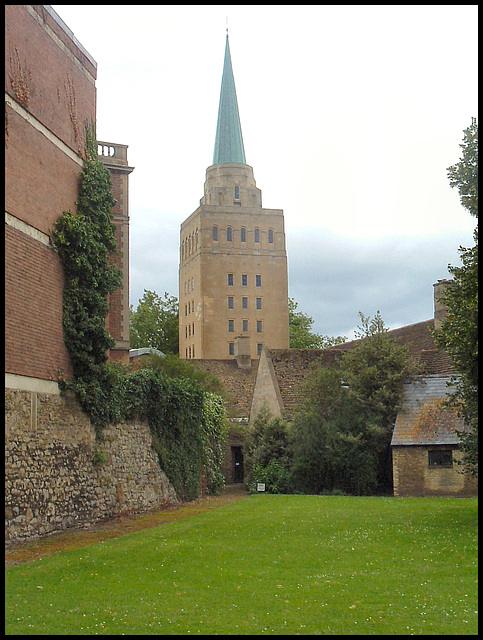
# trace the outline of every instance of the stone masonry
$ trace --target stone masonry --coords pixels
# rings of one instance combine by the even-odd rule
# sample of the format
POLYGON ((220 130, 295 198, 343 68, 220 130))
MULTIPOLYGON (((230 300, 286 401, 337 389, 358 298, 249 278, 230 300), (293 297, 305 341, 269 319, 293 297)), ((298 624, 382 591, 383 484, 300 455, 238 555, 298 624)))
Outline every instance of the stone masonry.
POLYGON ((6 389, 5 498, 5 533, 6 543, 39 537, 57 531, 85 526, 124 513, 142 512, 177 502, 175 491, 165 474, 159 466, 148 424, 138 421, 110 426, 104 430, 102 441, 96 440, 95 432, 90 420, 73 397, 15 389, 6 389))

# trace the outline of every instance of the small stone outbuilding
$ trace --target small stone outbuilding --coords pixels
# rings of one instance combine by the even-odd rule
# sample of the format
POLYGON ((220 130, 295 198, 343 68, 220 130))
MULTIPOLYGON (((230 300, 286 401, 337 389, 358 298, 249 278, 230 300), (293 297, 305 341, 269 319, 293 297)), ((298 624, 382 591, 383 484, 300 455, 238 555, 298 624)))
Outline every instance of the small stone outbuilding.
POLYGON ((450 390, 451 376, 445 375, 425 375, 406 382, 404 390, 403 404, 397 417, 391 443, 393 462, 394 496, 451 496, 464 497, 477 495, 477 480, 464 472, 461 463, 460 439, 456 431, 464 431, 464 424, 455 411, 444 405, 445 398, 450 390))

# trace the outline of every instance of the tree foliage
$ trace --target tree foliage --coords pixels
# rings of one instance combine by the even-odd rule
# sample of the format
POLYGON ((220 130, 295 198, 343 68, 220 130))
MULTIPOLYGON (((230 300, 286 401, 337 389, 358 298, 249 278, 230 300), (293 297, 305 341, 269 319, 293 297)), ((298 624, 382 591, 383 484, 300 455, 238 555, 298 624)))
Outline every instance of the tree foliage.
MULTIPOLYGON (((471 248, 459 247, 461 266, 447 265, 453 279, 441 298, 448 310, 440 331, 435 333, 435 340, 448 354, 461 377, 454 380, 456 390, 449 396, 449 404, 456 408, 467 424, 468 430, 459 434, 461 439, 465 466, 472 474, 476 474, 478 463, 478 227, 474 232, 475 245, 471 248)), ((451 187, 458 189, 462 204, 472 216, 478 217, 478 126, 474 117, 471 126, 464 131, 464 139, 461 145, 462 155, 459 162, 447 169, 451 187)))
POLYGON ((178 327, 179 317, 179 308, 178 299, 166 292, 163 298, 153 291, 145 289, 136 309, 131 304, 130 311, 130 332, 131 348, 152 347, 165 353, 178 354, 179 350, 179 331, 178 327))
POLYGON ((306 397, 294 421, 294 484, 298 489, 315 493, 337 489, 356 494, 368 494, 376 491, 389 492, 392 486, 392 476, 390 443, 395 420, 402 397, 404 378, 416 372, 416 367, 409 358, 407 349, 390 340, 379 311, 373 319, 360 314, 361 324, 357 337, 361 339, 354 347, 343 354, 337 364, 331 367, 316 364, 306 385, 306 397))
POLYGON ((289 305, 289 340, 290 348, 297 349, 323 349, 333 345, 345 342, 346 338, 341 336, 335 337, 324 336, 312 332, 313 318, 302 312, 297 310, 298 304, 294 299, 289 298, 288 307, 289 305))
POLYGON ((246 475, 245 480, 248 487, 251 491, 255 491, 257 483, 265 483, 267 493, 288 493, 290 489, 291 443, 290 430, 280 417, 274 417, 264 405, 257 415, 251 430, 247 434, 245 442, 245 459, 246 475))

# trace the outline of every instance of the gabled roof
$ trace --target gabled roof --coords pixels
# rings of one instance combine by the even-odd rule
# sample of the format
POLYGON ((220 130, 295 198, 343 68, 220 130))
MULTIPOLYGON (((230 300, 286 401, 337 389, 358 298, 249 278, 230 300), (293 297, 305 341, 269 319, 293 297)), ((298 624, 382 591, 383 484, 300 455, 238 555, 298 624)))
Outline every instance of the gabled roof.
POLYGON ((213 160, 213 164, 236 163, 246 164, 242 134, 238 108, 236 92, 231 60, 228 36, 227 33, 226 40, 225 55, 219 106, 217 127, 213 160))
MULTIPOLYGON (((430 375, 437 374, 457 374, 446 353, 437 346, 431 332, 434 328, 434 319, 428 320, 387 331, 387 335, 394 340, 407 347, 410 356, 423 365, 423 372, 430 375)), ((359 340, 354 340, 329 348, 332 350, 347 350, 358 344, 359 340)))
POLYGON ((294 410, 300 403, 303 392, 303 386, 311 370, 311 366, 316 362, 327 365, 333 364, 339 356, 341 352, 319 349, 267 349, 267 355, 271 360, 283 403, 283 415, 285 419, 292 419, 294 410))
MULTIPOLYGON (((289 420, 293 418, 294 409, 300 404, 303 394, 303 386, 311 369, 311 365, 317 361, 324 365, 333 365, 344 351, 351 349, 358 344, 361 340, 354 340, 325 349, 267 349, 267 356, 271 359, 282 402, 283 417, 289 420)), ((409 355, 423 366, 424 375, 444 375, 448 376, 456 373, 445 353, 438 348, 430 331, 434 326, 433 319, 387 331, 388 336, 397 341, 408 348, 409 355)))
POLYGON ((392 446, 409 445, 427 445, 458 444, 460 440, 456 433, 456 429, 462 431, 464 427, 463 419, 459 418, 454 410, 444 406, 445 398, 452 388, 448 386, 452 376, 432 375, 434 376, 421 376, 405 383, 403 401, 402 406, 398 413, 391 443, 392 446))

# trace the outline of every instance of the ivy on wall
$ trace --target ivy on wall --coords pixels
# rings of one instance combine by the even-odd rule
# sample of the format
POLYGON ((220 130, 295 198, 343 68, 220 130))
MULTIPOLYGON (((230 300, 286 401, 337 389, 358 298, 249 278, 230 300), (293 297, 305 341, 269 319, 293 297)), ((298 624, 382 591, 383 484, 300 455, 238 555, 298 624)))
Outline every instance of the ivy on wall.
POLYGON ((63 322, 64 340, 70 356, 74 375, 72 381, 60 376, 61 390, 74 390, 82 407, 90 416, 101 442, 103 426, 134 418, 147 419, 153 435, 153 442, 161 467, 168 476, 181 500, 193 500, 201 494, 203 479, 209 493, 218 493, 223 489, 222 460, 222 445, 226 432, 226 422, 223 402, 220 397, 205 391, 195 381, 170 377, 153 369, 131 370, 126 366, 107 363, 108 351, 115 344, 106 327, 108 308, 107 296, 121 286, 121 271, 109 260, 116 247, 112 211, 115 202, 111 192, 110 173, 99 161, 94 126, 86 126, 86 160, 80 176, 79 198, 76 212, 64 212, 54 227, 52 234, 53 245, 61 260, 65 276, 63 299, 63 322))

